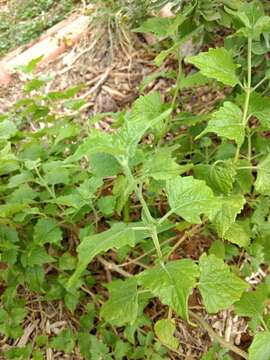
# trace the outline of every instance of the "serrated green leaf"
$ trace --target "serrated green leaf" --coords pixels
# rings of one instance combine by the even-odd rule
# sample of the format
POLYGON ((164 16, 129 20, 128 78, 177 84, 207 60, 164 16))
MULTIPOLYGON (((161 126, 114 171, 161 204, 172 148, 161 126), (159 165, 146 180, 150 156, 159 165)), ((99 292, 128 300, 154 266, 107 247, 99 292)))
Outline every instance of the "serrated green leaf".
POLYGON ((45 218, 43 219, 39 219, 35 226, 34 227, 34 240, 36 244, 44 244, 49 243, 53 244, 60 245, 60 244, 62 240, 62 232, 56 221, 53 219, 45 218))
POLYGON ((175 179, 167 181, 166 188, 167 193, 170 206, 172 211, 181 216, 182 218, 191 223, 201 223, 200 215, 204 214, 211 218, 213 215, 219 203, 218 199, 214 197, 212 190, 206 185, 204 181, 194 179, 194 178, 190 176, 188 177, 179 177, 175 179))
POLYGON ((209 83, 209 79, 207 77, 203 76, 201 72, 195 72, 197 73, 193 73, 189 74, 186 76, 183 75, 180 80, 180 90, 183 89, 192 88, 195 86, 204 85, 209 83))
POLYGON ((114 176, 121 172, 121 167, 119 163, 117 161, 112 155, 104 153, 95 153, 97 154, 92 154, 89 159, 91 168, 92 171, 95 176, 103 178, 106 177, 114 176))
POLYGON ((22 184, 22 185, 11 193, 7 198, 8 202, 11 203, 15 203, 19 204, 20 203, 24 204, 28 204, 32 203, 34 199, 38 196, 38 193, 31 188, 28 184, 22 184))
POLYGON ((160 94, 156 92, 154 92, 144 96, 140 96, 134 103, 131 112, 126 116, 125 121, 123 125, 117 135, 120 142, 125 150, 125 154, 130 158, 135 155, 137 145, 141 139, 149 129, 158 129, 160 130, 163 126, 164 122, 170 115, 172 111, 172 108, 168 108, 168 105, 161 103, 160 94))
POLYGON ((221 259, 224 260, 225 256, 225 249, 224 242, 220 240, 215 240, 211 245, 209 249, 209 254, 212 254, 221 259))
POLYGON ((78 126, 78 125, 72 123, 62 124, 61 126, 57 132, 57 135, 55 140, 55 144, 57 144, 63 140, 66 139, 73 137, 79 134, 80 133, 80 129, 78 126))
POLYGON ((176 329, 175 323, 173 319, 164 319, 157 321, 154 327, 155 332, 157 336, 161 343, 170 348, 176 350, 179 346, 179 341, 175 336, 174 338, 174 333, 176 329))
POLYGON ((11 143, 7 143, 7 145, 2 148, 0 152, 0 175, 4 175, 14 171, 18 169, 19 167, 19 163, 17 158, 12 152, 11 143))
POLYGON ((210 313, 214 313, 229 308, 234 303, 240 299, 243 291, 249 287, 248 284, 231 272, 229 266, 225 264, 222 260, 213 255, 208 256, 205 254, 200 257, 199 263, 201 275, 200 279, 199 288, 202 295, 203 301, 207 311, 210 313))
POLYGON ((21 173, 13 176, 9 178, 8 188, 10 188, 10 189, 21 185, 23 184, 31 181, 35 179, 30 171, 21 171, 21 173))
POLYGON ((27 81, 24 86, 24 91, 29 93, 30 92, 34 90, 38 90, 39 89, 46 84, 46 81, 41 79, 34 79, 27 81))
POLYGON ((234 86, 238 84, 239 80, 236 74, 236 70, 239 66, 235 64, 232 56, 230 52, 224 48, 217 48, 215 49, 209 49, 208 52, 203 52, 195 56, 189 57, 187 59, 188 62, 194 65, 199 68, 201 73, 206 77, 213 78, 225 84, 225 85, 234 86))
POLYGON ((156 16, 151 18, 150 18, 143 22, 139 27, 134 29, 133 31, 135 32, 142 33, 153 33, 159 37, 166 37, 169 35, 168 30, 169 29, 171 24, 172 24, 172 19, 161 17, 156 16))
POLYGON ((252 173, 252 167, 249 161, 244 159, 242 159, 237 162, 237 173, 235 178, 237 183, 240 187, 244 194, 251 192, 251 190, 253 183, 254 179, 252 173))
POLYGON ((177 164, 175 160, 171 154, 174 149, 166 148, 159 149, 153 154, 144 162, 142 170, 143 176, 151 177, 157 180, 168 180, 182 174, 190 169, 194 166, 191 164, 181 166, 177 164))
POLYGON ((50 263, 55 261, 53 257, 48 254, 43 246, 35 245, 30 245, 25 251, 22 255, 21 260, 23 266, 26 267, 28 266, 43 265, 47 263, 50 263))
POLYGON ((5 359, 8 360, 28 360, 30 357, 33 349, 31 344, 28 344, 28 345, 21 347, 13 347, 10 349, 4 352, 5 359))
POLYGON ((109 290, 110 296, 109 300, 101 307, 100 315, 107 321, 117 326, 122 326, 128 323, 133 324, 137 317, 138 309, 138 303, 137 282, 135 278, 131 278, 124 281, 118 280, 112 282, 106 286, 109 290))
POLYGON ((220 198, 220 206, 216 209, 216 213, 213 219, 213 222, 220 237, 224 237, 224 236, 227 231, 235 221, 237 216, 242 210, 244 206, 245 202, 245 198, 243 196, 239 194, 240 195, 232 195, 228 197, 226 197, 220 198))
POLYGON ((70 279, 68 283, 68 288, 72 289, 76 284, 77 281, 93 258, 98 254, 113 248, 118 249, 126 245, 135 246, 135 232, 132 226, 127 225, 123 223, 116 223, 108 230, 101 233, 88 236, 83 239, 77 250, 79 258, 78 265, 75 272, 70 279))
POLYGON ((97 203, 99 209, 104 216, 109 216, 113 215, 115 209, 116 203, 116 199, 114 196, 108 195, 110 196, 105 196, 100 198, 97 203))
POLYGON ((76 266, 76 258, 69 253, 70 252, 65 252, 59 259, 59 269, 63 271, 68 270, 74 270, 76 266))
POLYGON ((266 304, 268 297, 268 290, 266 285, 265 284, 261 284, 255 291, 244 292, 240 300, 234 304, 235 311, 239 316, 250 317, 254 317, 261 318, 266 305, 266 304))
POLYGON ((45 174, 44 178, 47 184, 51 185, 64 184, 68 184, 70 180, 70 173, 68 169, 62 166, 63 165, 61 161, 52 161, 42 165, 43 170, 45 174))
POLYGON ((227 194, 231 192, 233 187, 234 180, 236 173, 236 172, 232 163, 228 161, 227 161, 212 167, 210 173, 211 180, 215 187, 215 190, 222 193, 227 194))
POLYGON ((263 96, 260 94, 256 92, 252 92, 251 96, 250 97, 249 109, 249 113, 258 119, 263 127, 269 129, 270 123, 270 97, 263 96))
POLYGON ((115 360, 122 360, 126 358, 128 358, 128 356, 131 351, 131 346, 128 342, 124 342, 124 341, 120 339, 118 340, 117 340, 114 351, 115 360))
POLYGON ((96 153, 104 153, 109 154, 115 156, 122 155, 125 151, 120 142, 116 138, 113 134, 109 134, 103 131, 95 130, 97 129, 92 129, 90 134, 78 148, 73 155, 67 158, 65 162, 74 162, 80 160, 84 156, 89 156, 96 153))
POLYGON ((211 187, 211 189, 217 193, 228 195, 232 190, 236 173, 235 168, 230 160, 221 162, 215 163, 211 165, 205 164, 199 164, 194 167, 194 173, 196 177, 200 179, 205 181, 207 185, 211 187))
POLYGON ((172 18, 155 16, 155 17, 150 18, 145 21, 137 28, 132 31, 143 33, 147 33, 151 32, 155 34, 156 36, 161 37, 167 37, 174 34, 185 19, 185 18, 186 17, 181 14, 176 15, 178 16, 172 18))
POLYGON ((265 195, 270 195, 270 154, 268 154, 265 159, 260 162, 257 166, 257 176, 254 186, 255 184, 255 190, 259 193, 265 195))
POLYGON ((256 334, 249 348, 249 360, 269 360, 270 356, 270 332, 267 331, 256 334))
MULTIPOLYGON (((92 335, 90 335, 90 344, 91 344, 90 348, 91 360, 98 360, 102 359, 106 360, 106 354, 110 353, 109 352, 109 348, 105 345, 103 341, 99 340, 98 339, 96 336, 92 335)), ((109 357, 108 360, 110 359, 109 357)))
POLYGON ((233 223, 225 233, 224 236, 224 238, 232 243, 236 244, 241 247, 247 247, 250 243, 250 237, 243 226, 239 223, 233 223))
POLYGON ((6 140, 10 138, 16 134, 17 133, 17 129, 14 123, 8 120, 3 120, 5 121, 0 122, 0 140, 6 140))
POLYGON ((207 133, 212 132, 216 133, 219 137, 224 137, 230 140, 234 140, 238 145, 242 145, 245 135, 245 130, 242 121, 242 112, 240 108, 232 102, 226 101, 220 109, 213 113, 209 122, 206 128, 199 136, 200 137, 207 133))
POLYGON ((184 319, 188 320, 188 305, 187 307, 188 298, 191 294, 196 283, 196 280, 199 274, 197 265, 192 261, 188 259, 183 259, 185 260, 172 261, 165 265, 160 265, 150 270, 147 270, 141 273, 137 277, 139 285, 140 284, 145 288, 151 291, 154 296, 159 297, 164 304, 170 306, 180 316, 184 319))
POLYGON ((48 93, 47 96, 50 100, 54 101, 65 100, 72 98, 83 88, 83 85, 76 85, 76 86, 68 88, 67 90, 59 91, 53 91, 48 93))
POLYGON ((50 341, 50 347, 57 350, 63 351, 67 353, 71 353, 73 350, 75 344, 74 341, 74 335, 73 335, 71 330, 70 329, 66 329, 62 331, 61 331, 57 336, 50 341))
POLYGON ((28 74, 33 73, 34 73, 39 63, 43 58, 43 56, 41 56, 31 60, 27 65, 20 66, 19 69, 23 72, 28 74))
POLYGON ((159 96, 156 92, 148 95, 139 97, 135 102, 131 111, 126 117, 123 125, 117 133, 109 134, 102 131, 92 130, 89 136, 78 148, 74 154, 67 158, 65 162, 72 162, 80 160, 84 156, 88 156, 97 153, 105 153, 116 157, 123 156, 131 158, 135 155, 137 145, 147 130, 154 127, 168 118, 172 110, 173 109, 167 107, 160 103, 160 98, 158 104, 155 102, 159 96))
POLYGON ((19 203, 20 204, 14 203, 10 204, 8 204, 0 205, 0 218, 8 218, 17 213, 18 213, 26 208, 27 208, 27 204, 23 204, 19 203))

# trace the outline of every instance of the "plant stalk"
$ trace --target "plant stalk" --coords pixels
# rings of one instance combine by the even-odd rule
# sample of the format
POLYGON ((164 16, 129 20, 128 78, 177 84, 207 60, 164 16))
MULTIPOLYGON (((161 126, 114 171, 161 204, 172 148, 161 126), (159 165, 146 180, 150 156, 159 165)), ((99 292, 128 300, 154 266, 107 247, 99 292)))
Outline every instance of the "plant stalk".
MULTIPOLYGON (((248 67, 247 80, 247 84, 244 88, 246 93, 244 107, 243 111, 242 124, 244 128, 246 128, 248 120, 248 112, 249 108, 250 96, 252 92, 251 84, 252 82, 252 38, 248 37, 248 67)), ((234 161, 236 164, 238 160, 240 155, 240 151, 241 145, 239 144, 238 143, 234 161)))

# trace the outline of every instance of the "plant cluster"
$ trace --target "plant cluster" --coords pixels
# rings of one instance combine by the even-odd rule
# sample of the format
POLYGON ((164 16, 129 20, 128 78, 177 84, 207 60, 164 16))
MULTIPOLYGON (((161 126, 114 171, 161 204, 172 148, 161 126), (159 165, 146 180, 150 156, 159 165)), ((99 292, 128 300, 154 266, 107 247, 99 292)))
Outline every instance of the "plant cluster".
POLYGON ((0 56, 3 55, 10 50, 26 43, 39 37, 44 31, 63 19, 71 11, 74 4, 74 0, 62 0, 58 1, 52 0, 8 0, 7 11, 0 12, 0 56))
MULTIPOLYGON (((149 18, 134 31, 151 32, 168 45, 155 58, 158 67, 172 54, 178 59, 177 73, 160 71, 144 81, 143 90, 154 77, 176 78, 171 101, 167 102, 155 91, 139 97, 129 110, 114 114, 99 114, 84 124, 75 121, 84 102, 74 97, 81 87, 46 94, 42 89, 48 80, 35 77, 25 83, 25 97, 0 118, 0 165, 1 187, 0 224, 1 284, 0 333, 13 340, 23 335, 22 323, 27 313, 23 292, 30 291, 41 301, 63 301, 69 312, 81 315, 77 329, 68 328, 52 339, 42 334, 35 339, 34 351, 31 344, 21 348, 14 347, 5 352, 6 359, 43 359, 44 348, 48 347, 70 353, 77 344, 84 359, 162 359, 170 357, 169 353, 179 354, 181 345, 175 334, 179 318, 190 325, 203 327, 215 341, 202 359, 233 359, 234 354, 249 360, 270 360, 270 318, 267 307, 270 293, 270 278, 267 274, 270 260, 270 155, 269 138, 270 116, 268 41, 270 30, 270 17, 266 15, 262 1, 236 2, 234 7, 226 3, 219 15, 230 19, 230 30, 222 47, 210 48, 195 55, 187 55, 184 45, 192 39, 202 43, 206 26, 196 26, 198 5, 189 4, 174 18, 149 18), (218 336, 201 314, 214 314, 228 309, 247 320, 252 340, 246 350, 218 336), (197 114, 178 111, 182 90, 204 84, 217 87, 229 95, 209 113, 197 114), (195 234, 211 238, 211 245, 198 255, 178 252, 184 241, 192 241, 195 234), (98 284, 95 278, 95 261, 114 273, 115 278, 107 284, 98 284), (108 115, 115 119, 110 133, 95 129, 93 124, 108 115), (153 322, 147 314, 156 298, 163 306, 162 315, 153 322), (258 284, 252 285, 246 280, 259 270, 262 275, 258 284), (191 296, 199 304, 193 308, 188 304, 191 296), (104 298, 103 286, 108 290, 108 299, 104 298)), ((34 60, 24 71, 31 72, 37 64, 34 60)))

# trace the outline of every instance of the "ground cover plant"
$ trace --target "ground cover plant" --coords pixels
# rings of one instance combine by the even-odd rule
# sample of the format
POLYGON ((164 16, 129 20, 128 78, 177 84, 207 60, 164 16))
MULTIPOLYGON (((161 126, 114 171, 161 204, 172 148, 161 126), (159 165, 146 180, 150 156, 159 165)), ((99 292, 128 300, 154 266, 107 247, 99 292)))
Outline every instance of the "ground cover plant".
MULTIPOLYGON (((1 184, 0 225, 1 282, 0 334, 10 346, 1 350, 3 359, 45 359, 48 349, 55 349, 69 358, 96 359, 185 359, 178 333, 180 320, 189 329, 203 328, 207 350, 200 351, 199 359, 235 359, 270 360, 270 324, 269 307, 270 279, 268 272, 270 257, 270 148, 269 45, 270 21, 264 1, 215 1, 216 6, 209 8, 205 0, 195 2, 174 1, 176 16, 171 18, 149 17, 132 30, 138 34, 153 33, 159 41, 154 45, 159 51, 154 61, 160 69, 145 80, 140 88, 141 96, 127 109, 117 113, 95 114, 85 123, 80 122, 80 110, 86 103, 77 96, 83 85, 60 91, 45 91, 48 78, 31 76, 39 59, 22 69, 30 78, 24 85, 25 98, 19 100, 9 112, 0 116, 0 166, 1 184), (36 304, 62 302, 70 318, 67 327, 54 337, 41 332, 26 343, 16 341, 26 333, 22 325, 31 312, 28 297, 36 304), (220 336, 206 320, 213 315, 227 310, 243 319, 247 326, 243 337, 235 344, 220 336), (217 89, 223 95, 211 110, 206 104, 203 112, 187 111, 185 89, 195 92, 197 85, 217 89), (168 95, 149 90, 152 81, 160 76, 176 82, 168 95), (96 124, 107 116, 114 120, 109 131, 99 130, 96 124), (226 38, 221 46, 208 46, 221 28, 226 38), (162 66, 170 57, 177 60, 177 70, 165 71, 162 66), (191 246, 197 239, 207 239, 198 249, 191 246), (184 244, 190 244, 192 251, 185 251, 184 244), (259 274, 259 280, 251 282, 255 274, 259 274)), ((155 4, 156 8, 166 3, 162 1, 155 4)))
POLYGON ((61 20, 70 13, 74 5, 74 0, 62 0, 58 1, 50 0, 41 0, 37 1, 33 0, 20 0, 18 1, 8 0, 3 12, 0 6, 0 56, 5 54, 8 51, 37 38, 46 30, 61 20))

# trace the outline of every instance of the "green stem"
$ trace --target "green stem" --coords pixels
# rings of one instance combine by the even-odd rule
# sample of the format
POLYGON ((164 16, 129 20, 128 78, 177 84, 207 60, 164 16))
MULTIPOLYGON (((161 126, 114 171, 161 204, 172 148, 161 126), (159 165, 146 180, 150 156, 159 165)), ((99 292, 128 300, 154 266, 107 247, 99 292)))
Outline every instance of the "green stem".
POLYGON ((54 191, 51 189, 50 188, 45 180, 40 173, 37 167, 34 168, 34 169, 38 177, 41 182, 41 186, 42 184, 46 189, 53 199, 57 198, 56 197, 54 191))
POLYGON ((160 225, 170 216, 175 212, 171 209, 171 210, 168 211, 163 217, 159 219, 158 224, 160 225))
POLYGON ((163 256, 162 253, 158 237, 157 230, 155 225, 152 225, 151 230, 150 230, 153 241, 154 244, 159 258, 161 260, 163 256))
MULTIPOLYGON (((246 94, 245 98, 245 102, 243 111, 242 124, 244 128, 246 128, 248 120, 248 113, 249 107, 250 97, 252 90, 251 86, 252 78, 252 38, 248 38, 248 66, 247 83, 244 89, 246 94)), ((239 144, 238 143, 234 161, 236 164, 238 160, 240 155, 240 151, 241 145, 239 144)))
MULTIPOLYGON (((171 105, 172 110, 176 109, 175 108, 177 97, 179 93, 180 89, 181 78, 182 72, 182 58, 180 55, 179 49, 177 47, 176 54, 178 62, 178 72, 177 76, 175 89, 174 94, 171 105)), ((164 130, 162 132, 159 143, 169 130, 170 121, 170 117, 169 115, 165 122, 164 126, 164 130)))
POLYGON ((152 239, 157 252, 157 254, 160 260, 162 259, 162 253, 159 241, 157 232, 157 228, 155 224, 155 220, 152 216, 149 209, 147 204, 143 196, 142 184, 138 185, 129 167, 127 159, 121 159, 119 161, 122 166, 124 172, 129 181, 135 186, 135 192, 137 197, 141 204, 146 217, 146 219, 150 235, 152 239))
POLYGON ((257 82, 257 85, 252 89, 252 93, 254 91, 259 87, 267 80, 268 80, 268 77, 264 77, 261 81, 260 80, 258 84, 257 82))
POLYGON ((176 101, 180 88, 181 84, 182 68, 182 58, 179 53, 179 49, 177 49, 177 53, 176 54, 178 62, 178 72, 177 77, 175 90, 174 95, 172 102, 172 108, 174 108, 176 103, 176 101))
POLYGON ((247 130, 248 149, 248 153, 247 157, 250 164, 251 163, 252 151, 252 135, 249 127, 247 130))

